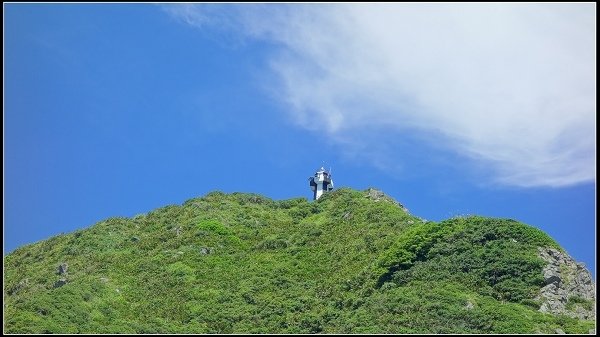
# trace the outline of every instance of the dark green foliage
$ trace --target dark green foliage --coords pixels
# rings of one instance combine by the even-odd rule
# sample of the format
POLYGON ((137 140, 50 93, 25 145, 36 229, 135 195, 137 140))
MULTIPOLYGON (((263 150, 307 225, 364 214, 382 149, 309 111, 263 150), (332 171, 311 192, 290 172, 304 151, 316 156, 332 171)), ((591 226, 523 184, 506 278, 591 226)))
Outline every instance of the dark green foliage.
POLYGON ((553 240, 539 230, 511 220, 476 217, 450 219, 439 223, 425 223, 414 226, 401 234, 395 244, 382 255, 378 262, 380 269, 379 285, 392 279, 401 284, 405 284, 413 280, 441 281, 448 280, 469 286, 471 290, 480 294, 492 296, 500 300, 516 302, 532 299, 543 284, 542 270, 544 263, 536 254, 538 246, 556 246, 553 240))
MULTIPOLYGON (((365 192, 341 189, 325 195, 314 203, 302 198, 276 201, 254 194, 212 192, 201 198, 190 199, 180 206, 172 205, 130 218, 110 218, 89 228, 19 248, 4 258, 4 332, 9 333, 514 333, 551 332, 558 328, 571 333, 587 332, 594 323, 537 312, 539 305, 534 298, 542 283, 542 263, 535 252, 538 246, 559 246, 540 230, 511 220, 476 217, 458 218, 436 223, 413 217, 389 199, 371 200, 365 192), (58 276, 57 267, 68 262, 68 273, 58 276), (61 277, 67 281, 63 286, 55 286, 61 277)), ((578 298, 570 298, 568 306, 589 306, 591 302, 578 298)))

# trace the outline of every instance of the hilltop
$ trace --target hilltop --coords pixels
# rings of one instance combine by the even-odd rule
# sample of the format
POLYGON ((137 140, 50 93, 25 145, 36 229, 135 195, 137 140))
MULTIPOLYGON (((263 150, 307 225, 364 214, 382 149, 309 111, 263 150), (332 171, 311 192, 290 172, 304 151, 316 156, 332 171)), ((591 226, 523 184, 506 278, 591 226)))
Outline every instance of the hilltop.
POLYGON ((277 201, 255 194, 213 192, 178 205, 167 206, 132 218, 117 217, 104 220, 90 227, 19 248, 4 257, 4 333, 537 333, 586 333, 595 328, 595 288, 589 273, 582 264, 578 264, 551 238, 540 230, 514 220, 474 216, 454 218, 439 222, 427 221, 412 215, 401 204, 377 190, 362 191, 340 189, 326 194, 314 203, 302 198, 277 201))

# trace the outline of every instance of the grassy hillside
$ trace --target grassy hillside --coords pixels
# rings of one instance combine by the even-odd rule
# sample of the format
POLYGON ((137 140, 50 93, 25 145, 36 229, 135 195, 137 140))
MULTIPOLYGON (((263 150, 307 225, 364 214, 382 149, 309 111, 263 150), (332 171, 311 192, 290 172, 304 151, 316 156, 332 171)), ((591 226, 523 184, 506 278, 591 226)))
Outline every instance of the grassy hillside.
POLYGON ((403 208, 386 198, 373 198, 369 193, 341 188, 324 196, 318 202, 309 202, 304 198, 276 201, 254 194, 212 192, 204 197, 189 200, 180 206, 168 206, 131 218, 110 218, 89 228, 19 248, 4 258, 4 333, 236 333, 516 333, 553 332, 558 328, 570 333, 586 333, 595 323, 538 312, 539 305, 534 298, 544 282, 542 271, 544 263, 537 255, 537 246, 559 247, 554 241, 539 230, 512 220, 477 217, 456 218, 438 223, 424 221, 407 213, 403 208), (68 264, 68 271, 59 275, 59 264, 68 264))

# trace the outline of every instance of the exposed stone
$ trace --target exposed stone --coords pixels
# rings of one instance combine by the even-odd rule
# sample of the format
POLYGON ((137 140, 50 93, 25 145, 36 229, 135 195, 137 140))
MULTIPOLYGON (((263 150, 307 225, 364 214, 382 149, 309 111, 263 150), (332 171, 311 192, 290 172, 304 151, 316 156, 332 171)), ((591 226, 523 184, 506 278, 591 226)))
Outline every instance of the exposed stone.
POLYGON ((556 334, 566 334, 562 329, 558 328, 555 330, 556 334))
POLYGON ((473 303, 472 303, 469 301, 467 301, 465 308, 468 310, 472 310, 474 307, 473 303))
POLYGON ((68 268, 68 264, 67 263, 63 263, 59 265, 58 270, 58 274, 61 275, 66 275, 67 273, 68 268))
POLYGON ((346 220, 351 218, 352 217, 352 213, 351 212, 347 212, 343 215, 343 219, 346 220))
POLYGON ((543 274, 546 285, 540 289, 540 293, 536 299, 541 301, 541 305, 538 311, 556 314, 563 314, 573 318, 586 319, 595 319, 595 306, 593 305, 586 307, 580 302, 569 303, 570 300, 589 301, 595 302, 595 287, 592 281, 590 272, 586 269, 584 264, 575 262, 568 254, 561 252, 556 249, 547 247, 538 247, 539 256, 547 263, 543 270, 543 274))
POLYGON ((101 282, 105 283, 109 281, 109 279, 105 277, 101 277, 100 280, 101 282))
POLYGON ((18 284, 17 284, 8 290, 8 295, 12 295, 17 293, 23 289, 27 288, 29 286, 29 282, 28 278, 25 278, 18 282, 18 284))
POLYGON ((54 288, 58 288, 63 286, 68 283, 66 278, 62 278, 60 279, 59 280, 55 282, 54 287, 54 288))
POLYGON ((555 266, 549 265, 543 270, 545 282, 546 285, 555 284, 560 287, 560 281, 561 281, 560 277, 560 273, 557 267, 556 269, 555 266))
POLYGON ((200 254, 205 255, 209 254, 211 253, 211 249, 207 247, 201 247, 200 250, 200 254))
POLYGON ((367 197, 371 198, 369 199, 378 200, 376 201, 383 199, 386 195, 381 191, 373 188, 369 188, 367 191, 367 197))
POLYGON ((589 332, 589 334, 594 334, 595 336, 596 330, 597 329, 590 329, 589 332))
POLYGON ((370 188, 366 190, 366 197, 372 200, 377 201, 384 201, 392 203, 396 205, 401 208, 401 209, 407 213, 409 213, 407 209, 401 204, 381 191, 373 188, 370 188))

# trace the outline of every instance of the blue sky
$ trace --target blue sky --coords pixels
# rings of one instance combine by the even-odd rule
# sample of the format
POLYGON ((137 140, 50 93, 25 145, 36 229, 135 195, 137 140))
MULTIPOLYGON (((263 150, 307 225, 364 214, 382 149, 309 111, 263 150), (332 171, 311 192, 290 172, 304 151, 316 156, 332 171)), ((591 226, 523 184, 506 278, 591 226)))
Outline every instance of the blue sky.
POLYGON ((542 229, 559 242, 576 260, 584 262, 595 275, 596 55, 594 4, 452 5, 178 5, 124 4, 4 4, 4 252, 62 233, 86 227, 111 216, 132 216, 218 190, 260 193, 274 199, 312 196, 307 180, 322 163, 332 168, 336 187, 379 188, 405 205, 414 215, 437 221, 459 215, 473 214, 516 219, 542 229))

